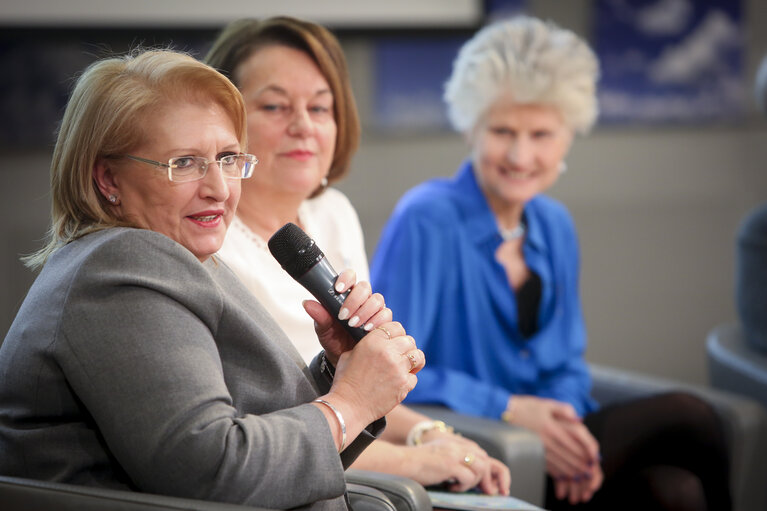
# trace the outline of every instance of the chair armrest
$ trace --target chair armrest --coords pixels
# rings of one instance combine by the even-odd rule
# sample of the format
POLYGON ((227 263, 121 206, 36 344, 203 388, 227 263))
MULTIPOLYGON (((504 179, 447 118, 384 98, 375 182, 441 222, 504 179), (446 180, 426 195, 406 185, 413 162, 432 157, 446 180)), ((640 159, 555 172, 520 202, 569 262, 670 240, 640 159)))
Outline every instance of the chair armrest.
POLYGON ((749 397, 767 407, 767 353, 758 350, 746 341, 742 326, 738 324, 726 323, 719 325, 710 331, 706 340, 706 348, 710 383, 714 388, 749 397))
POLYGON ((413 409, 435 419, 441 420, 454 427, 456 431, 480 445, 491 456, 498 459, 508 466, 512 475, 511 494, 517 498, 538 506, 543 506, 545 495, 545 454, 543 444, 537 434, 523 428, 509 425, 499 420, 494 420, 461 414, 442 406, 426 405, 408 405, 413 409))
MULTIPOLYGON (((348 488, 352 485, 360 485, 372 488, 381 492, 393 505, 397 511, 432 511, 431 501, 423 486, 411 479, 402 476, 348 468, 345 473, 348 488)), ((355 511, 357 508, 352 501, 355 511)))
POLYGON ((385 494, 378 490, 370 486, 352 483, 347 482, 347 492, 349 496, 349 502, 353 511, 397 511, 397 509, 385 494))
POLYGON ((270 511, 265 509, 238 505, 119 490, 33 480, 13 477, 0 476, 0 499, 3 511, 36 511, 50 509, 61 511, 95 511, 107 509, 111 511, 154 511, 165 510, 208 511, 270 511))
POLYGON ((593 381, 593 395, 600 404, 605 405, 624 400, 638 398, 652 394, 677 390, 689 392, 710 403, 719 415, 722 421, 731 457, 731 486, 734 504, 733 510, 767 510, 767 491, 763 480, 767 470, 767 412, 760 404, 748 398, 718 390, 620 369, 590 364, 593 381))
POLYGON ((622 401, 635 399, 662 392, 677 390, 683 390, 694 394, 713 403, 732 402, 732 398, 737 396, 700 386, 685 383, 661 377, 628 370, 594 364, 589 365, 593 381, 592 396, 603 406, 622 401))

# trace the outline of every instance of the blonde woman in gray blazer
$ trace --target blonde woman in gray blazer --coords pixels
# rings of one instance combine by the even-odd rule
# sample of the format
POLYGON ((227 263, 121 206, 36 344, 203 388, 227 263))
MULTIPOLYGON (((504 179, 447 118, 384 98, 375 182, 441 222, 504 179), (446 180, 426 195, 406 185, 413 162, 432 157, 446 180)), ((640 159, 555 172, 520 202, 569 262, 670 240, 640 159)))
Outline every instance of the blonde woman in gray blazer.
POLYGON ((412 390, 424 356, 368 285, 356 286, 353 272, 342 272, 336 285, 352 289, 345 303, 372 329, 357 345, 316 302, 305 303, 325 350, 308 368, 292 345, 257 301, 214 255, 222 243, 240 196, 240 180, 251 176, 257 158, 240 151, 246 146, 245 112, 241 95, 222 74, 188 56, 169 51, 144 51, 128 57, 102 60, 89 67, 78 81, 63 118, 52 162, 53 219, 48 246, 26 260, 31 267, 43 266, 0 349, 0 474, 278 508, 345 509, 343 470, 383 428, 382 417, 412 390))

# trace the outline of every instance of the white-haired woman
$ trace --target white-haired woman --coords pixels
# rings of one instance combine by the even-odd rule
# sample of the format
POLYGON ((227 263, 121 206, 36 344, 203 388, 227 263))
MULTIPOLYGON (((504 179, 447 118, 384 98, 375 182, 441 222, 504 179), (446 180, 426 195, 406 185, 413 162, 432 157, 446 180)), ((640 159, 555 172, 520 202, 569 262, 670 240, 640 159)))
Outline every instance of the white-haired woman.
POLYGON ((383 232, 371 270, 374 289, 387 297, 387 305, 418 341, 429 362, 408 402, 440 403, 464 413, 499 419, 537 431, 544 442, 549 479, 546 508, 559 509, 576 505, 591 509, 729 509, 728 460, 720 424, 712 409, 693 396, 675 393, 602 409, 590 396, 590 377, 583 356, 587 342, 578 291, 579 261, 577 235, 570 215, 562 204, 544 195, 566 168, 564 160, 576 134, 588 133, 598 114, 595 94, 599 65, 591 49, 573 33, 531 17, 521 17, 487 26, 462 47, 444 93, 452 123, 466 137, 472 152, 452 179, 432 179, 405 194, 383 232))

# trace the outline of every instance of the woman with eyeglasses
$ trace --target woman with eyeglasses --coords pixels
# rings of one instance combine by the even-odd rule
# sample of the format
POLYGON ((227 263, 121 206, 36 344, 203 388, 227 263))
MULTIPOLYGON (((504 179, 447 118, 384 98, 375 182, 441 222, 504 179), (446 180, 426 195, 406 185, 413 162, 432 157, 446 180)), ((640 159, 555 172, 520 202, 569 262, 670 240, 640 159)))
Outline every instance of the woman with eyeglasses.
POLYGON ((346 306, 376 328, 356 344, 317 303, 309 307, 325 350, 308 366, 263 307, 215 257, 237 208, 242 178, 251 178, 258 158, 246 152, 246 119, 242 96, 226 77, 189 56, 169 51, 142 51, 130 56, 97 61, 79 79, 66 107, 51 166, 52 222, 47 246, 26 260, 31 267, 42 267, 0 349, 0 474, 20 477, 277 508, 346 509, 344 470, 381 430, 382 418, 412 389, 425 358, 386 308, 372 298, 369 286, 357 286, 349 274, 340 280, 351 291, 346 306))
MULTIPOLYGON (((220 256, 268 309, 306 360, 311 360, 320 349, 312 319, 301 305, 310 293, 283 272, 267 249, 267 241, 286 221, 301 225, 316 241, 336 269, 352 268, 366 281, 368 269, 361 228, 355 209, 343 193, 330 185, 346 177, 359 139, 359 122, 342 48, 330 31, 315 23, 288 17, 277 17, 263 20, 243 19, 227 25, 214 43, 205 61, 230 77, 244 95, 248 117, 249 147, 262 160, 254 177, 243 184, 243 196, 220 256)), ((404 475, 426 485, 445 484, 454 491, 464 491, 477 486, 487 494, 509 494, 510 472, 501 462, 488 456, 476 443, 454 433, 449 426, 399 405, 387 417, 387 431, 356 460, 354 468, 404 475)), ((345 306, 339 318, 369 330, 374 327, 345 306)), ((378 293, 372 296, 383 304, 385 298, 378 293)))

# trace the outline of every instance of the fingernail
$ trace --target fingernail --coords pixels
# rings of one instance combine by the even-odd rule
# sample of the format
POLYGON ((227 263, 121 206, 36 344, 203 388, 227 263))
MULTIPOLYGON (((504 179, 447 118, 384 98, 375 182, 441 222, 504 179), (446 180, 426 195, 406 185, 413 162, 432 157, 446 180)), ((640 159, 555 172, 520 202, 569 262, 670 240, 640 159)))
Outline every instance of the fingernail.
POLYGON ((335 285, 335 288, 336 292, 340 293, 344 291, 345 287, 344 283, 340 281, 337 281, 335 285))
POLYGON ((340 320, 344 320, 348 318, 350 316, 350 312, 347 308, 343 307, 339 312, 338 317, 340 320))
POLYGON ((372 323, 368 323, 363 326, 364 330, 369 332, 370 331, 374 328, 374 325, 372 323))
POLYGON ((352 327, 356 326, 359 322, 360 320, 358 316, 354 316, 348 321, 348 325, 352 327))

